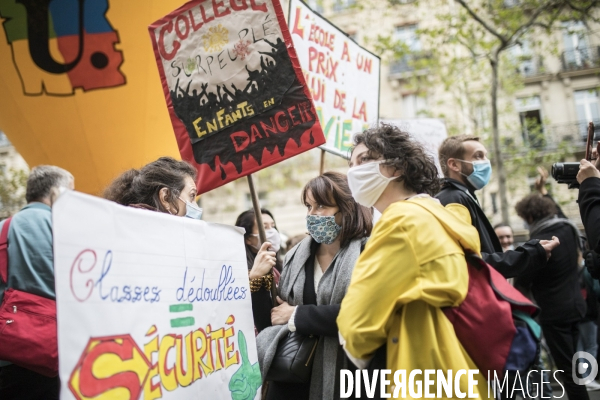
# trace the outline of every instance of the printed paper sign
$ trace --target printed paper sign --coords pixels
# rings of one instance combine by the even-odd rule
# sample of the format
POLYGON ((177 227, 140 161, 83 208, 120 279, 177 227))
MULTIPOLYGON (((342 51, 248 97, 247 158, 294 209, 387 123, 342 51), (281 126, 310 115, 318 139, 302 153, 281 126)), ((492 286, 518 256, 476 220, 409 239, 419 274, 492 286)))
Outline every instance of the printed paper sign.
POLYGON ((195 164, 199 172, 197 184, 200 193, 204 192, 320 145, 325 141, 309 91, 304 81, 278 0, 243 0, 234 2, 194 0, 153 24, 149 28, 171 119, 182 157, 195 164))
POLYGON ((233 227, 122 206, 105 200, 74 192, 66 192, 53 207, 53 222, 61 399, 231 399, 236 400, 260 398, 261 378, 257 358, 243 234, 233 227))
POLYGON ((352 144, 353 134, 367 128, 378 121, 379 95, 380 61, 378 57, 361 47, 342 31, 313 11, 300 0, 290 0, 290 14, 288 21, 293 40, 306 81, 310 89, 327 142, 321 149, 348 158, 348 151, 352 144))
POLYGON ((440 172, 440 176, 442 176, 441 167, 440 167, 438 150, 444 140, 448 137, 446 128, 443 120, 431 118, 422 118, 420 119, 408 119, 382 120, 381 122, 395 125, 408 132, 417 140, 422 143, 426 150, 433 158, 440 172))

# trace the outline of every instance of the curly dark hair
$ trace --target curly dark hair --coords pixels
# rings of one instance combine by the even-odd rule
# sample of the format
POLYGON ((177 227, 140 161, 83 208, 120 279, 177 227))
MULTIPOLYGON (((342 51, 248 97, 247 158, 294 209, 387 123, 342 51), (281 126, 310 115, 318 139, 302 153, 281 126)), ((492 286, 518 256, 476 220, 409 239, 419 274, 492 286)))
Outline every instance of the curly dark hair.
POLYGON ((539 193, 532 193, 521 200, 516 204, 515 209, 518 215, 526 221, 530 222, 531 221, 535 222, 547 217, 557 214, 558 210, 555 203, 550 198, 546 197, 539 193))
POLYGON ((438 170, 433 159, 417 141, 408 133, 395 126, 387 124, 381 124, 377 127, 368 129, 361 133, 356 134, 354 138, 354 147, 363 144, 367 147, 369 157, 375 159, 382 158, 387 161, 382 164, 394 167, 395 171, 400 171, 401 175, 394 181, 403 183, 406 188, 417 193, 426 193, 433 196, 440 191, 440 179, 438 170))

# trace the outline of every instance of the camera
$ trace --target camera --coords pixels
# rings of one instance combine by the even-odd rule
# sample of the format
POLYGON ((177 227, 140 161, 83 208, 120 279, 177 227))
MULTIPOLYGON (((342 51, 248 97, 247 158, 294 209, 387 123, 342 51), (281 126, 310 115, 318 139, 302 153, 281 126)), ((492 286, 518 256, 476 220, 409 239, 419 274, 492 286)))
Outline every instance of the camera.
POLYGON ((559 183, 564 183, 569 185, 569 188, 578 188, 579 184, 576 178, 579 171, 580 166, 580 162, 559 162, 552 165, 551 173, 553 178, 559 183))

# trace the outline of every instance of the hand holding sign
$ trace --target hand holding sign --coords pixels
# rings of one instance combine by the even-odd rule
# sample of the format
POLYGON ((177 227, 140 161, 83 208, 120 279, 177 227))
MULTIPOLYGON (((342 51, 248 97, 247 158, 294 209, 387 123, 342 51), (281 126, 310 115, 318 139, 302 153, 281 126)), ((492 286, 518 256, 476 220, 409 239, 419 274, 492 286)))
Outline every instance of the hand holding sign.
POLYGON ((246 340, 242 331, 239 331, 238 336, 238 345, 242 360, 242 363, 239 369, 233 375, 230 381, 229 386, 233 400, 250 400, 255 398, 257 391, 262 384, 262 379, 258 362, 250 365, 246 340))

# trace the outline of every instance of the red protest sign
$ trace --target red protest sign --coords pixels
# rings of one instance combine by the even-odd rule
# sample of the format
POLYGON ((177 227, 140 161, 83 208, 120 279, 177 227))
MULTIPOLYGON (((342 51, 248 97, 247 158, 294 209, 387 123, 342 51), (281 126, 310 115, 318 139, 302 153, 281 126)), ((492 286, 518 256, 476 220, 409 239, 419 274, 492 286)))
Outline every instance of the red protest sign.
POLYGON ((149 28, 169 112, 182 158, 194 164, 198 171, 197 186, 200 194, 326 143, 325 139, 296 55, 280 4, 277 0, 251 0, 223 1, 193 0, 153 24, 149 28))

